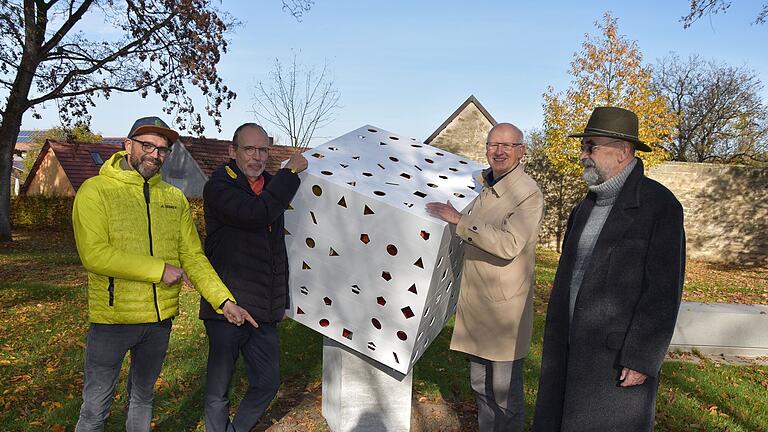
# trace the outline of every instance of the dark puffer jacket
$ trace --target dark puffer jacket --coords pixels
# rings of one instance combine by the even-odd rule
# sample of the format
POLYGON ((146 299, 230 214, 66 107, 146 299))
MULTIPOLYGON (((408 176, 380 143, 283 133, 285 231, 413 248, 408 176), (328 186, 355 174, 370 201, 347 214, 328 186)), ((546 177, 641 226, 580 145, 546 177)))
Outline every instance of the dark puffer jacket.
MULTIPOLYGON (((205 253, 219 276, 235 297, 237 304, 244 307, 257 322, 279 322, 289 306, 288 285, 288 265, 284 234, 284 212, 298 189, 300 182, 298 176, 286 169, 279 170, 274 176, 264 173, 265 183, 261 194, 257 195, 252 191, 246 177, 233 160, 214 172, 205 186, 203 194, 206 228, 205 253)), ((225 319, 217 314, 207 302, 201 300, 200 319, 225 319)))

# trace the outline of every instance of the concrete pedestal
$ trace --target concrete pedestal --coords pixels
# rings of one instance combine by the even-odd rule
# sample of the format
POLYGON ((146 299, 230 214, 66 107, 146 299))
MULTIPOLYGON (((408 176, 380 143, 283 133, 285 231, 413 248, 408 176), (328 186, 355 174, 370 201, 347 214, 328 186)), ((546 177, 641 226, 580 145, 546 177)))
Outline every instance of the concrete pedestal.
POLYGON ((412 388, 412 372, 405 376, 398 372, 363 356, 324 336, 323 352, 322 412, 332 432, 342 432, 353 431, 357 432, 404 431, 410 430, 412 388))
POLYGON ((764 356, 768 354, 768 305, 709 304, 690 302, 682 302, 680 309, 674 334, 670 346, 670 351, 688 351, 695 349, 704 354, 728 354, 748 356, 764 356))

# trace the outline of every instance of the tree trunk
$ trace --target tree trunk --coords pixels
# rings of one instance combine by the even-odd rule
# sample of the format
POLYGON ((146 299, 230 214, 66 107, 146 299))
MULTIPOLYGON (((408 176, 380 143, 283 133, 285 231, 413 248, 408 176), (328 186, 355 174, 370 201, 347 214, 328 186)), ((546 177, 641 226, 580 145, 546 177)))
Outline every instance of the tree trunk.
POLYGON ((7 110, 0 126, 0 242, 12 241, 11 232, 10 209, 11 183, 13 153, 21 124, 22 113, 15 115, 7 110))
POLYGON ((12 241, 10 215, 10 179, 12 168, 13 153, 20 129, 24 113, 30 108, 28 97, 34 78, 34 74, 38 67, 40 62, 38 55, 44 39, 46 26, 45 20, 40 23, 34 22, 35 14, 27 10, 25 5, 25 42, 21 59, 20 65, 16 70, 16 76, 10 89, 0 125, 0 242, 12 241))

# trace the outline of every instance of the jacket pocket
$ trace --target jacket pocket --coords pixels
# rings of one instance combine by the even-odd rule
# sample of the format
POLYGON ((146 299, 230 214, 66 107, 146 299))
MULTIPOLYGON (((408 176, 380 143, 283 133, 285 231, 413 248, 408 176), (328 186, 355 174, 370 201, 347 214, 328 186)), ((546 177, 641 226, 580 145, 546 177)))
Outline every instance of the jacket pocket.
POLYGON ((107 287, 108 293, 108 302, 109 306, 114 306, 114 277, 109 277, 108 280, 109 280, 108 289, 107 287))

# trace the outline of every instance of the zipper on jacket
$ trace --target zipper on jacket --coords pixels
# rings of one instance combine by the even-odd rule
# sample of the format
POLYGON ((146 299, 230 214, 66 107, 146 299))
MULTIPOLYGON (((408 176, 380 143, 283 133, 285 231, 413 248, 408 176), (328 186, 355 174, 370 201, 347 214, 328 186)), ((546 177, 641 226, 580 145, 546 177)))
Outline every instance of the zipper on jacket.
POLYGON ((114 306, 114 277, 109 277, 108 280, 109 281, 108 288, 108 302, 109 306, 114 306))
MULTIPOLYGON (((148 225, 149 247, 150 256, 154 256, 153 253, 153 248, 152 229, 151 225, 150 202, 150 191, 148 181, 145 177, 144 181, 143 190, 146 205, 147 219, 148 225)), ((152 284, 154 304, 156 312, 157 320, 159 322, 161 321, 160 316, 157 293, 157 288, 155 283, 152 284)))

